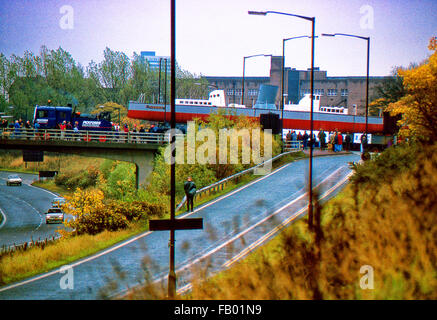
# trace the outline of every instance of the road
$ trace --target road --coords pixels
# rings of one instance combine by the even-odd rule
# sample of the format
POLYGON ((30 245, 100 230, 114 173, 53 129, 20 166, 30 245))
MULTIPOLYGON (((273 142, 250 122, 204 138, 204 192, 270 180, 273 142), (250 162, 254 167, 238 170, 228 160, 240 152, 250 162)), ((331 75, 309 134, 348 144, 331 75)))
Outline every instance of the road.
MULTIPOLYGON (((178 272, 178 289, 189 288, 191 267, 207 261, 209 271, 216 272, 227 267, 276 234, 281 226, 300 218, 306 213, 307 201, 305 195, 308 161, 304 159, 286 165, 270 174, 198 208, 189 217, 202 217, 204 221, 204 230, 188 230, 176 232, 176 268, 178 272)), ((64 286, 66 273, 57 269, 42 275, 15 284, 0 288, 0 299, 99 299, 103 290, 104 294, 111 297, 124 293, 127 287, 135 286, 144 280, 144 274, 149 274, 151 280, 165 280, 168 273, 169 252, 168 248, 169 232, 146 232, 92 256, 70 264, 71 284, 73 288, 64 286), (110 289, 103 289, 114 280, 119 285, 110 289)), ((350 155, 322 157, 313 159, 313 171, 314 185, 321 184, 326 199, 334 195, 347 182, 347 178, 351 171, 348 166, 349 161, 359 161, 359 155, 350 155)))
POLYGON ((10 172, 0 172, 0 212, 3 216, 3 221, 0 227, 0 247, 9 246, 16 244, 20 244, 34 240, 36 241, 57 236, 56 230, 60 226, 56 224, 46 225, 44 214, 51 205, 52 200, 57 194, 29 185, 39 176, 30 174, 18 174, 23 180, 22 186, 6 186, 6 179, 10 172))

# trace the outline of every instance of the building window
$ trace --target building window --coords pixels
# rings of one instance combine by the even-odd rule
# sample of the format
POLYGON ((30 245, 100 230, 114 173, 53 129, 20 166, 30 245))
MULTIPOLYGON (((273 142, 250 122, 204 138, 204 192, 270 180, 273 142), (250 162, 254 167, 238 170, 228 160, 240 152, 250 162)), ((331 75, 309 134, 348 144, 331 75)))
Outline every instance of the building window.
POLYGON ((328 89, 328 91, 327 95, 330 96, 337 96, 337 89, 328 89))
POLYGON ((301 89, 301 96, 303 96, 307 94, 311 94, 311 90, 309 89, 301 89))
POLYGON ((324 89, 315 89, 314 92, 315 95, 318 95, 323 96, 324 94, 324 89))
POLYGON ((258 94, 258 90, 256 89, 249 89, 248 91, 248 95, 251 96, 257 96, 258 94))
POLYGON ((341 96, 348 96, 348 89, 341 89, 341 96))
POLYGON ((242 92, 242 89, 235 89, 235 95, 237 96, 241 96, 242 92))
POLYGON ((234 90, 232 89, 227 89, 226 93, 228 93, 226 94, 230 96, 234 95, 234 90))

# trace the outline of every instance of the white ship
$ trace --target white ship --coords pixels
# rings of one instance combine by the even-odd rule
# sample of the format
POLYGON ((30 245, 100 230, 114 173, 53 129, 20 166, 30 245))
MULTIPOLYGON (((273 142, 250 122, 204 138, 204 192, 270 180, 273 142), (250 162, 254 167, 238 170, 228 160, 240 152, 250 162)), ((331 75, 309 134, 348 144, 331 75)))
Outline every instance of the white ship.
MULTIPOLYGON (((332 106, 320 106, 320 95, 314 95, 313 108, 313 112, 322 113, 338 114, 342 114, 347 115, 348 113, 348 109, 344 107, 332 106)), ((284 111, 295 111, 310 112, 311 106, 311 94, 306 94, 301 99, 298 104, 284 104, 284 111)))
MULTIPOLYGON (((234 108, 248 108, 244 105, 238 104, 233 103, 226 106, 226 99, 224 90, 213 90, 209 95, 209 99, 176 99, 175 101, 176 105, 195 106, 225 107, 234 108)), ((330 106, 320 106, 320 95, 314 95, 313 112, 325 113, 344 114, 348 114, 348 109, 344 107, 330 106)), ((298 104, 288 104, 284 105, 284 111, 297 111, 310 112, 310 94, 306 94, 299 102, 298 104)))

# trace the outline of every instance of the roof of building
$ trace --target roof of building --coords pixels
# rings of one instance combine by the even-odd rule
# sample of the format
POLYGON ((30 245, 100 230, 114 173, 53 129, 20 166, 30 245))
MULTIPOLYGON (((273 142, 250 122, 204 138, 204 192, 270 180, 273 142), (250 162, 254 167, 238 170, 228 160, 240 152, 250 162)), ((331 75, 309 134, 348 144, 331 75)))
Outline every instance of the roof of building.
MULTIPOLYGON (((234 81, 238 80, 241 81, 242 79, 242 77, 236 76, 205 76, 201 77, 207 79, 205 80, 214 81, 234 81)), ((270 77, 265 77, 249 76, 245 76, 245 80, 252 81, 270 81, 270 77)))

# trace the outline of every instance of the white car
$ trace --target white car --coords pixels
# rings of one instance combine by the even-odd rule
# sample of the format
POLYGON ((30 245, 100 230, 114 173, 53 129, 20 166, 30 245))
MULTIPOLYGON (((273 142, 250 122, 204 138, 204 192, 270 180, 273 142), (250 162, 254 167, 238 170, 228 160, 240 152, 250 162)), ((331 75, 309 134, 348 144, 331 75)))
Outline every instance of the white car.
POLYGON ((22 180, 19 176, 14 174, 15 175, 9 175, 6 182, 7 186, 16 185, 22 186, 22 180))
POLYGON ((45 213, 46 219, 46 224, 48 224, 54 221, 55 222, 63 223, 64 221, 64 213, 61 208, 51 208, 45 213))

